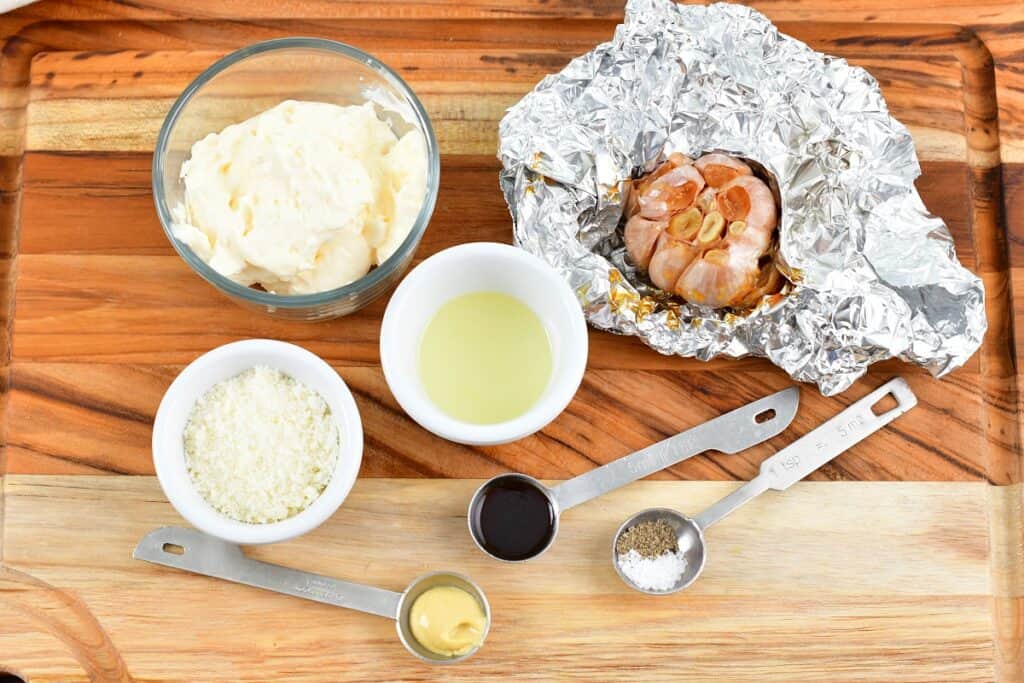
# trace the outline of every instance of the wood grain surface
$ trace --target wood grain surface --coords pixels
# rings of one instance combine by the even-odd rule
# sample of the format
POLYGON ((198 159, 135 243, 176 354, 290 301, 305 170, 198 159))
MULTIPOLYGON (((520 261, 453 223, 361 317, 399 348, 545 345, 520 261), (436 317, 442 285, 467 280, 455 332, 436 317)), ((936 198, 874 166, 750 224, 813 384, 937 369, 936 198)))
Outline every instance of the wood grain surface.
POLYGON ((147 528, 176 519, 150 478, 53 476, 151 473, 150 428, 159 397, 182 366, 216 345, 251 336, 296 341, 327 359, 353 389, 366 426, 363 477, 402 477, 360 482, 356 498, 328 527, 303 540, 257 552, 278 561, 335 574, 378 574, 397 589, 420 568, 461 567, 480 579, 505 610, 484 658, 449 674, 471 680, 513 672, 542 681, 578 675, 604 681, 620 666, 640 667, 640 679, 1024 681, 1024 500, 1019 369, 1024 280, 1024 5, 1016 0, 905 0, 777 0, 752 3, 791 35, 866 68, 878 79, 892 111, 911 130, 923 167, 918 187, 928 208, 950 226, 961 261, 984 278, 990 327, 982 351, 941 382, 895 360, 880 364, 844 395, 827 400, 805 385, 800 413, 788 432, 741 455, 697 457, 618 497, 594 504, 580 536, 563 533, 552 563, 514 572, 466 553, 461 535, 451 562, 438 530, 457 523, 459 513, 411 523, 428 542, 413 541, 394 517, 371 514, 385 500, 389 515, 435 506, 463 507, 471 484, 435 479, 483 477, 512 468, 550 479, 575 475, 791 382, 762 359, 701 361, 660 356, 634 340, 592 331, 590 364, 581 391, 565 413, 543 432, 506 447, 468 448, 436 439, 405 418, 384 383, 376 348, 385 299, 343 320, 310 326, 255 317, 221 298, 187 269, 168 244, 153 211, 149 169, 156 132, 171 102, 197 73, 222 54, 255 41, 292 34, 335 38, 375 53, 408 80, 432 116, 442 149, 442 182, 437 208, 416 259, 462 241, 511 239, 508 212, 497 186, 496 132, 501 113, 549 73, 608 38, 621 18, 622 0, 407 0, 380 3, 355 0, 133 0, 42 1, 0 17, 0 439, 0 668, 20 671, 33 681, 194 680, 201 670, 212 680, 314 680, 341 670, 354 680, 422 679, 441 674, 407 663, 387 623, 129 563, 126 551, 147 528), (906 374, 921 402, 912 413, 814 475, 820 481, 747 512, 746 521, 716 535, 712 557, 728 557, 679 603, 638 601, 591 564, 605 524, 661 495, 666 503, 709 500, 732 480, 751 477, 764 457, 897 373, 906 374), (381 520, 413 549, 409 557, 366 533, 366 523, 381 520), (168 659, 167 629, 194 629, 168 659), (531 632, 549 640, 549 651, 523 638, 531 632), (195 589, 200 602, 168 599, 195 589), (680 604, 696 616, 680 620, 680 604))
POLYGON ((24 627, 0 625, 0 647, 15 669, 33 672, 30 683, 86 681, 88 671, 103 671, 102 680, 120 680, 124 666, 136 680, 194 680, 213 681, 321 680, 327 670, 348 681, 411 680, 606 680, 617 670, 646 681, 717 678, 732 681, 992 681, 995 640, 988 613, 993 589, 987 571, 990 555, 985 525, 991 487, 981 483, 809 483, 759 499, 708 532, 709 558, 704 575, 686 592, 662 599, 634 594, 618 579, 610 563, 611 535, 626 516, 649 505, 674 506, 693 513, 729 491, 735 484, 707 482, 645 482, 567 512, 553 548, 538 560, 523 565, 494 563, 475 549, 465 529, 465 504, 478 480, 361 479, 341 511, 314 533, 287 543, 247 549, 250 556, 324 574, 367 581, 398 591, 420 573, 443 568, 473 576, 486 592, 493 611, 493 628, 482 652, 459 667, 427 667, 404 652, 391 621, 225 583, 131 560, 129 550, 150 527, 183 523, 167 505, 153 477, 11 476, 7 479, 7 565, 36 582, 0 575, 0 607, 13 585, 49 607, 43 618, 78 625, 83 642, 59 648, 43 639, 18 639, 24 627), (90 606, 95 626, 79 613, 82 602, 90 606))
MULTIPOLYGON (((659 356, 634 340, 594 332, 591 372, 578 398, 559 421, 531 440, 508 447, 470 450, 428 436, 403 417, 388 393, 377 365, 378 325, 386 300, 345 319, 314 326, 257 318, 212 294, 171 249, 152 211, 148 152, 171 99, 221 52, 116 51, 40 53, 30 70, 15 310, 11 401, 8 412, 8 471, 152 473, 148 450, 148 425, 169 376, 204 350, 239 337, 268 336, 298 341, 331 361, 355 387, 362 408, 383 418, 368 421, 368 476, 484 476, 513 466, 540 477, 573 475, 620 455, 788 381, 765 360, 704 362, 659 356), (737 389, 708 389, 709 397, 697 403, 688 388, 701 381, 737 389), (112 392, 115 406, 94 402, 95 392, 112 392), (116 450, 106 447, 110 431, 124 436, 116 450), (69 385, 82 390, 68 398, 69 385), (681 392, 661 388, 681 384, 681 392), (66 286, 71 272, 77 286, 66 286)), ((500 114, 547 72, 563 65, 579 48, 528 50, 515 53, 482 49, 381 51, 382 57, 400 65, 427 105, 438 131, 444 159, 438 209, 417 257, 466 241, 511 239, 508 215, 495 180, 499 164, 492 156, 500 114)), ((995 238, 974 198, 997 191, 987 176, 971 176, 965 121, 969 83, 957 58, 922 49, 895 65, 879 54, 859 58, 879 74, 893 110, 912 124, 926 164, 920 188, 931 208, 948 220, 966 266, 1005 278, 1006 270, 982 261, 1006 252, 985 242, 995 238), (934 86, 923 95, 920 79, 934 86)), ((948 440, 900 439, 907 452, 899 461, 860 445, 851 473, 833 465, 815 476, 834 479, 989 479, 997 483, 1015 482, 1015 432, 993 431, 991 421, 1013 424, 1016 405, 976 391, 994 378, 980 356, 942 384, 921 372, 894 361, 873 370, 862 391, 897 372, 909 372, 927 408, 913 417, 924 434, 939 416, 956 413, 948 440)), ((738 470, 715 458, 666 473, 677 478, 740 478, 751 475, 765 451, 754 450, 738 470)), ((797 428, 802 431, 838 406, 809 389, 797 428)), ((845 33, 817 26, 811 36, 828 49, 841 48, 845 33)), ((1005 357, 1009 348, 993 334, 989 354, 1005 357)), ((997 295, 990 302, 994 321, 1004 318, 997 295)))

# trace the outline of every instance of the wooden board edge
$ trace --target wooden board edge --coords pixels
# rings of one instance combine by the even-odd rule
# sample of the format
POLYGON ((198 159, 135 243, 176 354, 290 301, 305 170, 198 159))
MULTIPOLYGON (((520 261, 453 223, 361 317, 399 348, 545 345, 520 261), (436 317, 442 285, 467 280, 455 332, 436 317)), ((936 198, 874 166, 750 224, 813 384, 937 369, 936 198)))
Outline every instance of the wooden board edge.
POLYGON ((1021 436, 1024 420, 1019 389, 1021 376, 1016 364, 1016 333, 1021 322, 1014 318, 1010 254, 1005 218, 995 65, 989 49, 976 33, 967 28, 955 27, 960 40, 955 43, 955 53, 961 64, 964 86, 964 121, 968 147, 968 164, 971 174, 971 229, 977 256, 977 268, 986 288, 986 312, 990 328, 980 350, 982 390, 988 416, 986 445, 989 480, 1016 483, 1024 481, 1021 447, 1021 436), (1008 448, 998 445, 1004 441, 1010 444, 1008 448))
POLYGON ((4 553, 6 537, 5 514, 6 510, 5 501, 6 476, 4 470, 0 467, 0 567, 3 567, 4 553))
POLYGON ((986 310, 989 321, 989 334, 996 334, 996 341, 980 348, 984 397, 988 412, 986 448, 989 473, 1002 470, 1013 485, 989 488, 990 573, 993 584, 992 620, 995 649, 994 676, 999 683, 1024 683, 1024 482, 1024 454, 1021 450, 1021 435, 1024 424, 1020 388, 1022 370, 1016 364, 1016 337, 1024 332, 1013 311, 1012 264, 1006 229, 1006 212, 1004 201, 995 64, 987 46, 975 32, 963 28, 965 39, 956 53, 962 65, 965 101, 964 106, 969 165, 973 180, 972 226, 979 271, 986 288, 986 310), (1000 437, 1009 440, 1009 450, 995 445, 1000 437))
POLYGON ((991 486, 987 487, 990 543, 990 572, 993 596, 992 615, 996 659, 994 675, 999 683, 1021 683, 1024 679, 1024 482, 1007 486, 991 486))

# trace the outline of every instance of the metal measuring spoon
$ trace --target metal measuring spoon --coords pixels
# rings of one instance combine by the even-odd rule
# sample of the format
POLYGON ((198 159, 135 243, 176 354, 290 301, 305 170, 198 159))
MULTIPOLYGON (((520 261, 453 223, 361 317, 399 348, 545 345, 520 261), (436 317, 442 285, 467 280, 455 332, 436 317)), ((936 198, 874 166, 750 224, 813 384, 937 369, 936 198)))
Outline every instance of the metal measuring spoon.
POLYGON ((788 427, 795 415, 799 404, 799 388, 791 387, 760 399, 650 446, 550 488, 533 478, 523 474, 511 473, 496 476, 479 487, 470 501, 468 512, 468 522, 471 535, 478 547, 493 558, 508 562, 521 562, 539 556, 552 544, 558 529, 558 519, 562 512, 706 451, 713 450, 730 454, 739 452, 773 437, 788 427), (500 554, 489 549, 483 516, 486 497, 499 489, 515 489, 530 508, 507 515, 509 525, 526 526, 531 519, 539 519, 536 545, 520 552, 500 554), (541 529, 546 518, 548 527, 541 529))
POLYGON ((917 404, 917 399, 904 379, 896 377, 763 462, 757 476, 692 518, 668 508, 651 508, 633 515, 618 528, 612 543, 612 564, 622 580, 634 590, 653 595, 665 595, 677 592, 691 585, 702 572, 706 559, 705 530, 760 494, 768 490, 784 491, 871 434, 888 424, 917 404), (685 560, 685 568, 674 586, 667 590, 651 590, 640 587, 624 575, 617 560, 616 547, 620 536, 628 529, 639 523, 659 520, 667 522, 678 535, 678 551, 685 560), (896 407, 877 415, 872 408, 888 394, 896 400, 896 407))
POLYGON ((149 533, 141 539, 133 553, 133 558, 190 572, 396 620, 399 639, 409 652, 427 662, 445 664, 457 662, 468 658, 481 647, 489 629, 491 617, 489 604, 481 588, 469 578, 453 572, 433 572, 416 577, 402 593, 337 579, 247 558, 239 546, 188 528, 164 527, 149 533), (483 609, 486 625, 479 644, 464 654, 449 657, 433 653, 422 646, 413 636, 410 625, 410 609, 421 593, 436 586, 452 586, 465 591, 475 598, 483 609))

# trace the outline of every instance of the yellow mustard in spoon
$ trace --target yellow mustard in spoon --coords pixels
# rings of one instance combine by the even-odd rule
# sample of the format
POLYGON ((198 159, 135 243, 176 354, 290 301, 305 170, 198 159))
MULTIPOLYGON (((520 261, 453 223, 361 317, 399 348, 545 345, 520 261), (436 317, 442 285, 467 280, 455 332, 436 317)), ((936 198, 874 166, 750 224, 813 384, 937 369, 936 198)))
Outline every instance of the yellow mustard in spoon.
POLYGON ((410 625, 413 636, 423 647, 440 656, 456 656, 464 654, 478 646, 486 631, 487 618, 478 601, 467 592, 457 587, 448 585, 439 585, 429 589, 416 598, 411 608, 410 625))

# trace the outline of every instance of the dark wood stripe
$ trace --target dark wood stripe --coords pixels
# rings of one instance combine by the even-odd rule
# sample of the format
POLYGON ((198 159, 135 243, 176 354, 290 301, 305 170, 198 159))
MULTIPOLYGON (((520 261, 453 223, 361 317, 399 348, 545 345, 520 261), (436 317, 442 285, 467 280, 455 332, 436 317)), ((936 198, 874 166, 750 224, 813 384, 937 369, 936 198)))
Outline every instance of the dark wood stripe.
POLYGON ((54 402, 99 413, 107 416, 130 421, 148 426, 152 424, 154 417, 150 415, 140 413, 124 406, 98 400, 94 397, 88 396, 67 386, 54 386, 18 376, 15 380, 14 390, 36 395, 54 402))
POLYGON ((98 471, 116 475, 139 475, 138 471, 128 468, 124 468, 106 461, 99 461, 69 453, 48 452, 33 445, 22 443, 16 440, 9 440, 7 445, 49 458, 89 467, 98 471))

